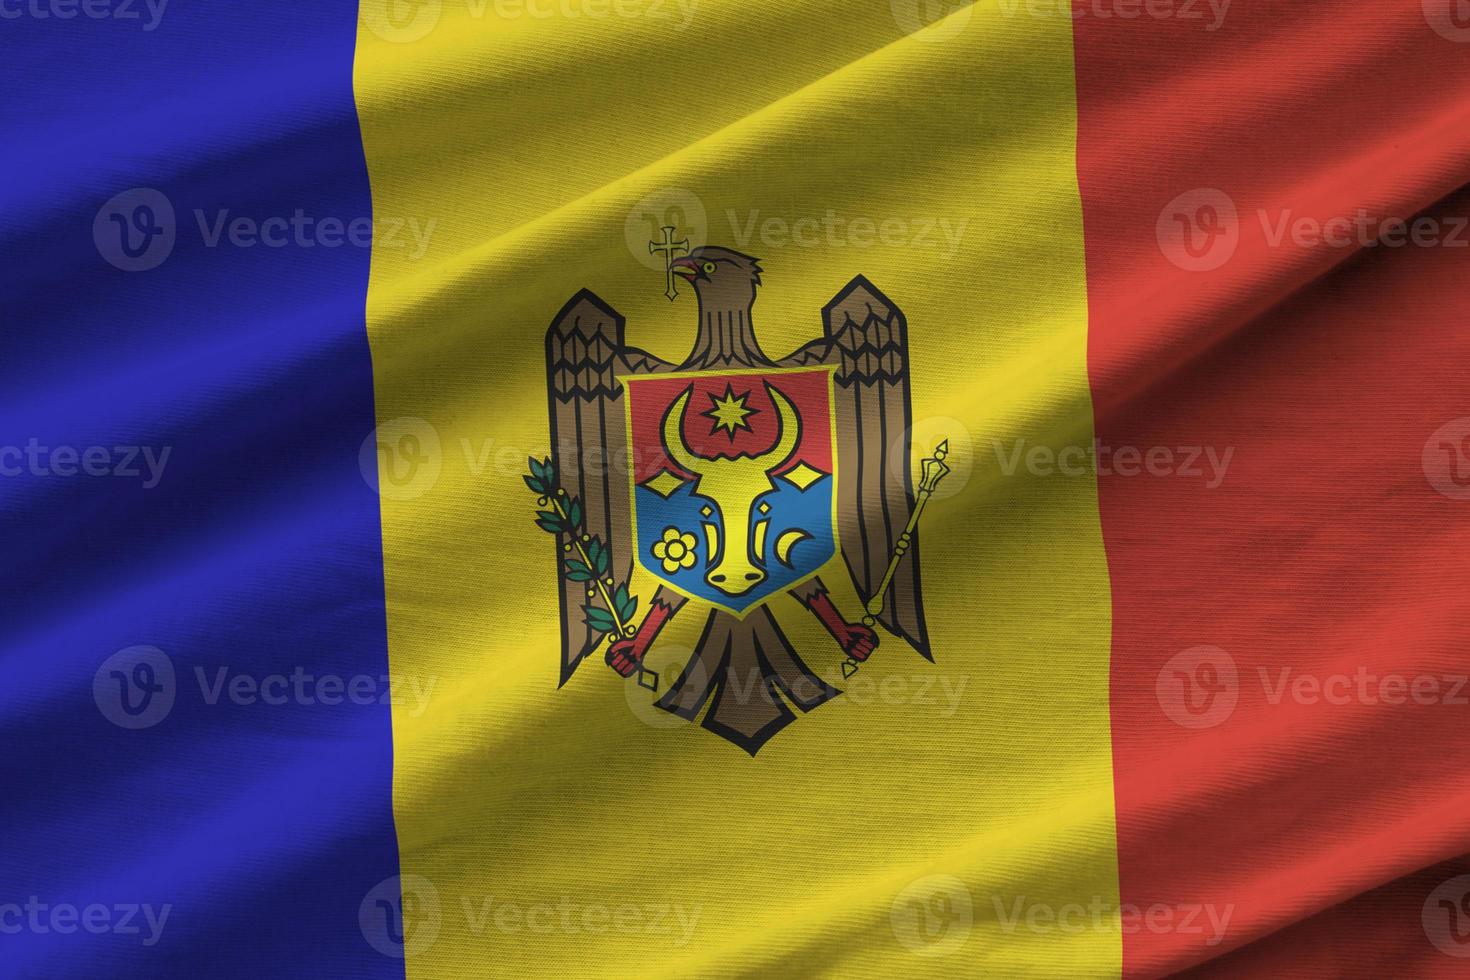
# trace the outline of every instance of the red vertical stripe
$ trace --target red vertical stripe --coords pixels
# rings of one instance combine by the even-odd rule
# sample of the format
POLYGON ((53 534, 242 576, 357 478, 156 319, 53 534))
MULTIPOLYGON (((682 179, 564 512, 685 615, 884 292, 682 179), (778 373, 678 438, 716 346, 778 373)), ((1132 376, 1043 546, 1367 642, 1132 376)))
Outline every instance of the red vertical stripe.
POLYGON ((1133 455, 1102 453, 1101 510, 1114 588, 1113 713, 1120 877, 1124 907, 1175 909, 1172 919, 1125 918, 1125 975, 1156 977, 1195 966, 1201 975, 1308 977, 1466 976, 1470 960, 1452 957, 1451 916, 1458 886, 1436 887, 1470 870, 1470 762, 1469 689, 1450 691, 1470 669, 1470 502, 1452 478, 1470 474, 1470 420, 1470 391, 1470 193, 1470 21, 1454 0, 1285 3, 1236 0, 1216 30, 1209 4, 1076 0, 1079 148, 1090 294, 1090 366, 1099 439, 1107 449, 1135 448, 1173 475, 1132 475, 1133 455), (1421 243, 1435 233, 1442 244, 1364 247, 1383 219, 1418 217, 1421 243), (1233 453, 1221 484, 1180 471, 1190 446, 1233 453), (1333 242, 1315 244, 1310 223, 1337 217, 1333 242), (1208 911, 1231 917, 1217 944, 1208 911))

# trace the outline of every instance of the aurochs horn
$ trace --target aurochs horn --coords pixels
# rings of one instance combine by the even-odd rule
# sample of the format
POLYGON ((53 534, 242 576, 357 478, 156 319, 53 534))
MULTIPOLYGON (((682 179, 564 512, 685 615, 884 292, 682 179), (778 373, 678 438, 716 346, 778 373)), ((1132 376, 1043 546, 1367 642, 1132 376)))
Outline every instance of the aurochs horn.
POLYGON ((753 553, 752 541, 764 543, 763 528, 751 526, 756 499, 774 488, 769 475, 790 460, 800 440, 800 420, 792 403, 778 390, 767 382, 766 388, 780 420, 780 431, 773 448, 755 457, 709 459, 696 456, 688 447, 682 433, 683 417, 693 388, 686 389, 664 415, 662 430, 665 453, 682 469, 696 477, 698 493, 712 501, 719 510, 723 526, 711 523, 705 525, 708 540, 715 542, 707 559, 706 583, 729 596, 741 596, 766 579, 764 554, 753 553))

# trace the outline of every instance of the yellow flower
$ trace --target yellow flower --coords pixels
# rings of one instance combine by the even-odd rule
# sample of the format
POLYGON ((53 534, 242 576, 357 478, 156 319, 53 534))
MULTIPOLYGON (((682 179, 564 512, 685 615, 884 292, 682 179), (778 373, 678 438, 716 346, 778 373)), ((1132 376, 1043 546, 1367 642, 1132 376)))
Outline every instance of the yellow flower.
POLYGON ((663 570, 667 573, 673 573, 682 568, 692 568, 696 562, 696 548, 697 540, 693 534, 680 532, 677 527, 669 526, 663 532, 662 539, 652 545, 652 555, 662 561, 663 570))

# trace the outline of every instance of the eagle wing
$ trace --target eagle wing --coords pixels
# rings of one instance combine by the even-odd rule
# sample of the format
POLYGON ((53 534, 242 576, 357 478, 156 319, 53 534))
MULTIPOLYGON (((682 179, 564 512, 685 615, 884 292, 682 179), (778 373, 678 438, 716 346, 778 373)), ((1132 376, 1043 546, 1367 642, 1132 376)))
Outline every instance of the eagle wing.
MULTIPOLYGON (((589 290, 582 290, 560 310, 547 332, 546 348, 551 450, 562 488, 581 502, 584 533, 598 539, 611 556, 607 567, 623 571, 622 582, 631 572, 633 556, 623 553, 632 543, 630 504, 626 484, 628 437, 620 375, 648 373, 670 369, 664 361, 624 344, 624 318, 589 290)), ((559 570, 562 650, 559 685, 564 685, 584 658, 598 646, 604 635, 586 623, 587 583, 569 580, 563 558, 568 536, 558 534, 557 561, 559 570)))
MULTIPOLYGON (((861 275, 853 280, 823 309, 825 333, 781 362, 781 366, 835 365, 835 420, 839 457, 838 510, 841 551, 863 602, 869 601, 879 587, 914 505, 910 457, 911 419, 909 363, 905 315, 861 275)), ((919 539, 916 531, 885 595, 884 612, 877 618, 885 628, 908 641, 922 656, 932 660, 921 596, 919 539)))

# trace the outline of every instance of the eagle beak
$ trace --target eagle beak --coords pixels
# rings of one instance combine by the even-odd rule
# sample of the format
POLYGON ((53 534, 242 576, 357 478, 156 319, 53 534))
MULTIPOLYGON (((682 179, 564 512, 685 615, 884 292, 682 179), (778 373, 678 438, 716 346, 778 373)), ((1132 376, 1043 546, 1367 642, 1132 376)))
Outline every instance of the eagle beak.
POLYGON ((670 265, 672 271, 692 281, 699 277, 699 264, 693 259, 686 257, 682 257, 673 260, 670 265))

